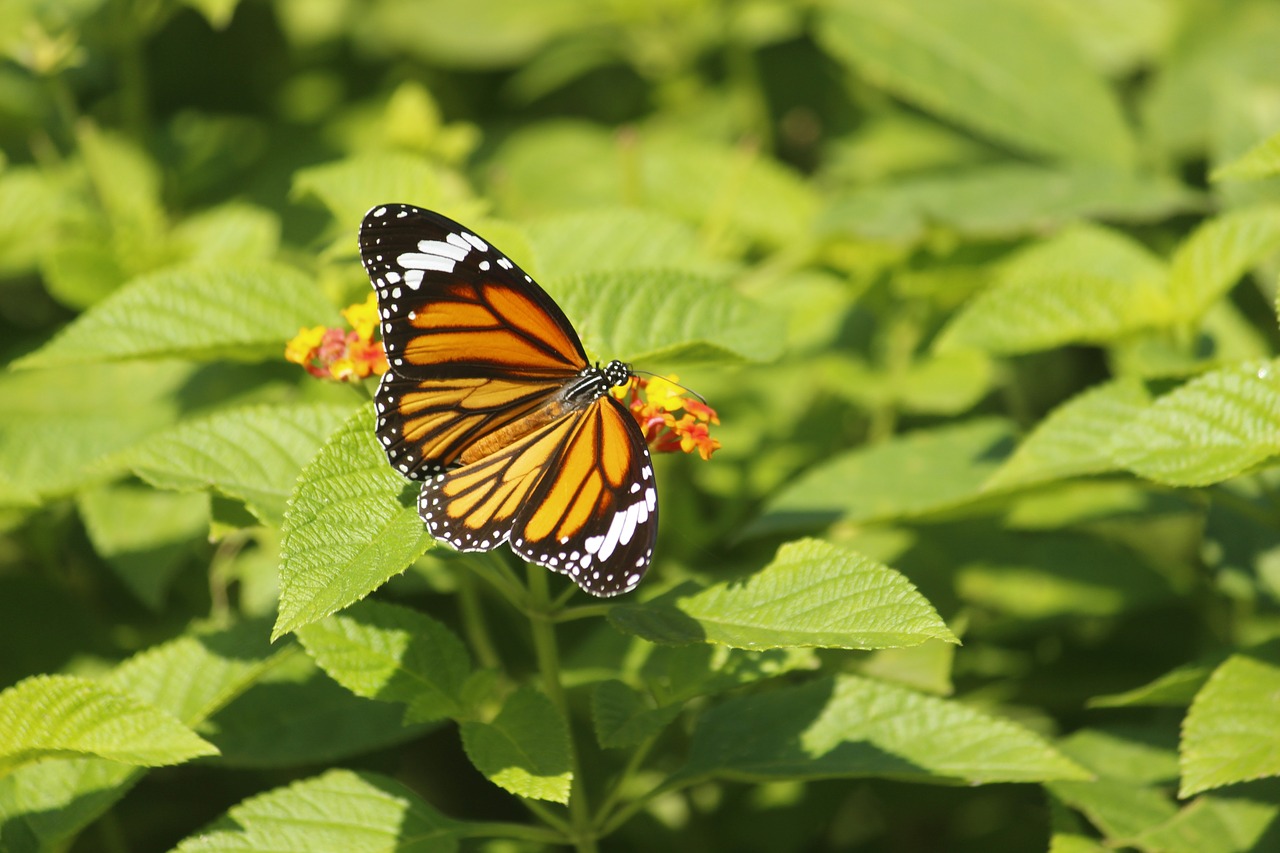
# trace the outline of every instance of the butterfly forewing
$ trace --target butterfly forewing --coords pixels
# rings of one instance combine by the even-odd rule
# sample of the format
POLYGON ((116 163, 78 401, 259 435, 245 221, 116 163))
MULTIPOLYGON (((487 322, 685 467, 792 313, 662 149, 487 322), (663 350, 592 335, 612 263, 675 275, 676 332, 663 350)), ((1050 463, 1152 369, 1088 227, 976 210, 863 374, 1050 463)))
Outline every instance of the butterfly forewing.
POLYGON ((521 557, 567 575, 593 595, 608 596, 634 589, 649 564, 656 535, 656 492, 648 450, 637 422, 606 390, 630 379, 630 368, 616 361, 604 368, 590 366, 578 336, 559 307, 525 272, 480 237, 444 216, 407 205, 389 204, 376 207, 365 216, 360 235, 361 258, 377 293, 384 344, 390 368, 378 390, 376 432, 393 467, 409 477, 424 479, 418 510, 433 535, 463 550, 489 550, 506 541, 521 557))

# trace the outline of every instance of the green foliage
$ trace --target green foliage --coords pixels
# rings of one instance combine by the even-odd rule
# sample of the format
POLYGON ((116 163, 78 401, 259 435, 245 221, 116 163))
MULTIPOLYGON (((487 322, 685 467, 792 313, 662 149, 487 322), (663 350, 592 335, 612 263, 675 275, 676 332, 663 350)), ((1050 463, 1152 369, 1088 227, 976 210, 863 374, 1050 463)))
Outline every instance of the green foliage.
POLYGON ((1280 370, 1280 125, 1280 6, 1269 0, 897 0, 614 2, 495 0, 159 0, 0 2, 0 634, 0 851, 189 850, 888 850, 1247 853, 1280 847, 1280 370), (718 413, 715 457, 654 454, 662 524, 652 569, 638 590, 618 600, 590 600, 562 576, 519 565, 508 549, 460 554, 435 546, 416 511, 417 487, 392 468, 374 436, 373 378, 336 383, 285 360, 294 335, 345 328, 339 311, 369 295, 354 243, 363 212, 388 201, 419 204, 463 221, 529 270, 564 309, 594 359, 621 358, 697 390, 718 413))

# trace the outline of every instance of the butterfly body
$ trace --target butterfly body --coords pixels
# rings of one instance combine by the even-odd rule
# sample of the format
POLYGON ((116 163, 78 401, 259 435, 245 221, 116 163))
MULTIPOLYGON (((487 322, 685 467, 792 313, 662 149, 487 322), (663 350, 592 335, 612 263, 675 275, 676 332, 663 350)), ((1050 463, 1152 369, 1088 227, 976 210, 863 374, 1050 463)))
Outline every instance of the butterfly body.
POLYGON ((650 563, 657 527, 656 489, 648 450, 638 424, 609 390, 631 381, 632 369, 621 360, 593 366, 563 311, 525 272, 480 237, 442 215, 407 205, 391 204, 376 207, 365 216, 360 235, 361 258, 377 293, 384 344, 390 368, 376 392, 376 434, 395 470, 423 483, 417 507, 431 534, 461 550, 490 550, 505 542, 523 558, 564 574, 593 595, 610 596, 634 589, 650 563))

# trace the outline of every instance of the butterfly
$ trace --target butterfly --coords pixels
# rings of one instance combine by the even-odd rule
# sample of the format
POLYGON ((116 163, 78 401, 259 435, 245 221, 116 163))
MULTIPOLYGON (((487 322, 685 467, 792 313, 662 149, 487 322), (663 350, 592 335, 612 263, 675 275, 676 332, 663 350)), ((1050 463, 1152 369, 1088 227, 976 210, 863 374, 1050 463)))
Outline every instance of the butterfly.
POLYGON ((375 396, 375 431, 391 465, 408 478, 422 481, 417 508, 431 535, 463 551, 489 551, 506 542, 519 557, 570 577, 586 592, 606 598, 635 589, 651 561, 657 531, 657 498, 651 459, 639 424, 609 390, 630 383, 633 373, 627 363, 590 364, 578 335, 561 309, 533 279, 496 248, 465 227, 437 213, 405 204, 382 204, 371 209, 363 219, 359 239, 362 262, 376 292, 382 335, 389 366, 375 396))

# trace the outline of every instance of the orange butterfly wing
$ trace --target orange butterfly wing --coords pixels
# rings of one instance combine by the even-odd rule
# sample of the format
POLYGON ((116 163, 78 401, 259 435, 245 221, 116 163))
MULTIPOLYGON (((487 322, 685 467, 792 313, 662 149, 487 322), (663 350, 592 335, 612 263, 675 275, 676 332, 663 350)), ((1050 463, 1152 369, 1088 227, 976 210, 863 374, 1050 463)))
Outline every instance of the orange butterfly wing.
POLYGON ((609 387, 629 381, 631 369, 617 361, 603 368, 590 366, 578 336, 559 307, 526 273, 478 236, 444 216, 407 205, 382 205, 367 213, 361 229, 361 258, 377 292, 384 343, 390 367, 378 390, 376 432, 391 464, 408 477, 425 480, 418 507, 432 534, 464 550, 490 550, 505 541, 523 558, 568 575, 592 595, 613 595, 633 589, 649 564, 656 535, 656 493, 649 454, 641 431, 624 407, 606 394, 609 387))

